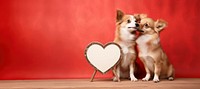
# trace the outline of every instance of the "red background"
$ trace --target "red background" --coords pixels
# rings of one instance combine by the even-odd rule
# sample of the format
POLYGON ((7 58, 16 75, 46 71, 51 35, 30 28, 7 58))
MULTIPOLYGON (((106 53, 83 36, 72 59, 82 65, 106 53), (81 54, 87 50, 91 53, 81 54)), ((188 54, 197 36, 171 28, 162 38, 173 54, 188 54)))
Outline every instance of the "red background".
MULTIPOLYGON (((129 14, 140 13, 146 13, 150 17, 157 19, 162 18, 168 22, 168 26, 165 30, 161 32, 161 43, 171 62, 174 66, 176 71, 176 77, 200 77, 200 54, 200 40, 199 36, 200 32, 199 28, 200 24, 199 20, 200 12, 199 8, 200 4, 200 0, 127 0, 1 0, 0 3, 0 79, 42 79, 65 78, 88 78, 93 74, 93 69, 86 60, 84 56, 84 50, 89 43, 93 41, 98 41, 104 43, 112 41, 114 38, 116 9, 120 9, 129 14)), ((104 75, 98 73, 96 77, 102 77, 107 78, 112 76, 111 72, 104 75)), ((143 71, 137 76, 144 76, 145 72, 143 71)))

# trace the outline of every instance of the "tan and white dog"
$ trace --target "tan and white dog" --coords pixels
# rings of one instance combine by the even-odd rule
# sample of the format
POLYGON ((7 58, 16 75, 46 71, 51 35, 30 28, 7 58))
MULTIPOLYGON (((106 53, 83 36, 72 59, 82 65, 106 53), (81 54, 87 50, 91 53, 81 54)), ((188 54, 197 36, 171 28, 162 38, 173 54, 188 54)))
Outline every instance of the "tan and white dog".
MULTIPOLYGON (((130 78, 132 82, 133 81, 137 81, 138 79, 134 76, 135 68, 135 64, 137 53, 136 55, 135 47, 136 41, 135 43, 136 38, 136 35, 137 27, 140 25, 136 23, 136 18, 132 15, 125 15, 122 11, 118 10, 117 11, 117 16, 116 29, 114 42, 117 43, 121 46, 123 54, 122 58, 120 62, 117 66, 115 66, 114 70, 120 79, 121 78, 130 78)), ((113 79, 113 81, 117 81, 116 75, 113 79)))
POLYGON ((163 20, 158 19, 157 21, 152 20, 154 19, 149 18, 145 17, 147 18, 141 18, 140 24, 140 30, 141 34, 136 41, 136 42, 138 46, 139 56, 140 60, 143 62, 146 72, 146 76, 141 80, 146 81, 148 81, 152 75, 150 74, 154 74, 153 82, 159 82, 159 78, 168 78, 169 80, 173 80, 174 78, 174 70, 172 64, 171 65, 167 57, 167 56, 163 50, 160 43, 159 32, 163 30, 167 25, 167 22, 163 20))

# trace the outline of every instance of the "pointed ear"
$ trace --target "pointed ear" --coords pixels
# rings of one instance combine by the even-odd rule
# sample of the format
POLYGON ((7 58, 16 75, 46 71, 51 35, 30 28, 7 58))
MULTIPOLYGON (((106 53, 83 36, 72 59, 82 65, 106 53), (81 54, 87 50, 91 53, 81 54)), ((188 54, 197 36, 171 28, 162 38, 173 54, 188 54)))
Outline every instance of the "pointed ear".
POLYGON ((116 18, 118 23, 120 20, 122 20, 122 19, 124 15, 124 14, 121 10, 117 10, 117 17, 116 18))
POLYGON ((158 19, 155 23, 155 30, 157 33, 164 29, 167 25, 167 22, 161 19, 158 19))
POLYGON ((142 19, 147 17, 147 14, 139 14, 139 17, 142 19))
POLYGON ((147 17, 147 14, 134 14, 134 16, 138 22, 139 21, 142 19, 147 17))

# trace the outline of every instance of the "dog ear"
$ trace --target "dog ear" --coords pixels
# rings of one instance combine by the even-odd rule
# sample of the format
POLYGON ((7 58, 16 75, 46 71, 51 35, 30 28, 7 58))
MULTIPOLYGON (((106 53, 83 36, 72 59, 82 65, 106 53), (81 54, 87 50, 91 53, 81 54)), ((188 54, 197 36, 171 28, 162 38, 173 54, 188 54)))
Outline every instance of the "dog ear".
POLYGON ((135 17, 137 22, 140 22, 140 20, 147 17, 147 14, 134 14, 134 18, 135 17))
POLYGON ((147 17, 147 14, 139 14, 139 17, 142 19, 147 17))
POLYGON ((158 19, 155 23, 155 30, 157 33, 164 29, 167 25, 167 22, 161 19, 158 19))
POLYGON ((117 10, 117 17, 116 18, 118 23, 120 20, 122 20, 122 19, 124 15, 124 14, 121 10, 117 10))

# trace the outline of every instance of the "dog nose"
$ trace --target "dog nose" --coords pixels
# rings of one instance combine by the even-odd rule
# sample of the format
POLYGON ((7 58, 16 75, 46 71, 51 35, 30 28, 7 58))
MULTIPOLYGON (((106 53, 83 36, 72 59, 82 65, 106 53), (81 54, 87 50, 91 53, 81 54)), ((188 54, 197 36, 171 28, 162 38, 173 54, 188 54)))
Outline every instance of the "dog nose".
POLYGON ((138 23, 134 24, 137 26, 135 27, 139 27, 139 24, 138 23))

